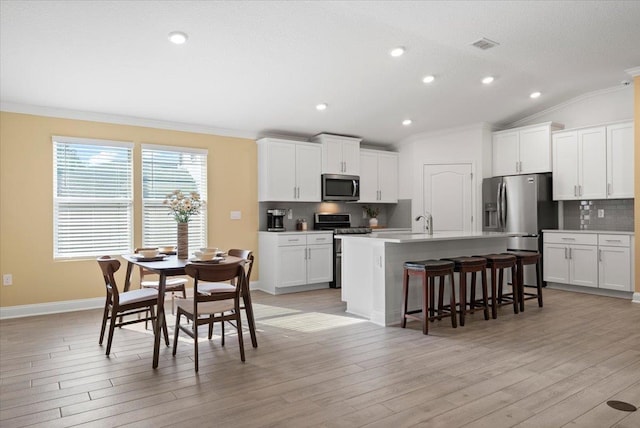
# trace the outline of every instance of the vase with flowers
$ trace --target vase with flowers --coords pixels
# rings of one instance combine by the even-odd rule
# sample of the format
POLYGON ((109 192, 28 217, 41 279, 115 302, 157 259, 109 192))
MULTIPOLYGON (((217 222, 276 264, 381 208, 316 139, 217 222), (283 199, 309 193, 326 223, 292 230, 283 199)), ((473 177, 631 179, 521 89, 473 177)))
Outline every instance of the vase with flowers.
POLYGON ((378 217, 380 211, 378 207, 366 206, 363 207, 366 212, 366 213, 369 218, 369 224, 371 228, 376 227, 378 226, 378 222, 377 215, 378 217))
POLYGON ((188 224, 192 216, 199 214, 202 204, 199 193, 193 192, 186 194, 179 190, 176 190, 169 194, 163 202, 169 209, 174 218, 177 223, 177 257, 181 259, 187 259, 189 254, 188 237, 188 224))

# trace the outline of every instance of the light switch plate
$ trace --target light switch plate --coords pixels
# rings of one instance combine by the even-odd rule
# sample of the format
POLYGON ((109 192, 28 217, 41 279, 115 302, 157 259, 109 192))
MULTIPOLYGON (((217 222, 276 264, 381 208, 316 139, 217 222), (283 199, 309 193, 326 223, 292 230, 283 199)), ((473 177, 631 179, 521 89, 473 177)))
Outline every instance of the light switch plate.
POLYGON ((605 214, 604 216, 604 209, 598 209, 597 216, 598 214, 598 218, 604 218, 605 214))
POLYGON ((293 220, 293 211, 290 207, 288 210, 287 218, 291 220, 292 218, 293 220))
POLYGON ((12 285, 13 280, 12 279, 12 274, 4 274, 3 277, 3 284, 4 286, 8 286, 12 285))
POLYGON ((237 220, 241 219, 241 211, 231 211, 230 214, 230 219, 233 220, 237 220))

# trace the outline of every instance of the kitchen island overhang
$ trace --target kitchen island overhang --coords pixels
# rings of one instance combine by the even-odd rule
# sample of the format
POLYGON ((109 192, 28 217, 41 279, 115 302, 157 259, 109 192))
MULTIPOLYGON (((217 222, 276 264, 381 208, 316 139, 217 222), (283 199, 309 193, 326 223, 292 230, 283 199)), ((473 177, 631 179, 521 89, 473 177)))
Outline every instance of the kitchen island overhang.
MULTIPOLYGON (((507 251, 508 238, 521 235, 517 233, 483 232, 437 232, 432 235, 417 233, 354 235, 342 236, 342 299, 346 304, 346 312, 366 318, 378 325, 385 326, 399 323, 401 318, 402 285, 403 263, 409 261, 500 253, 507 251)), ((417 309, 421 304, 421 286, 411 286, 409 297, 409 309, 417 309)))

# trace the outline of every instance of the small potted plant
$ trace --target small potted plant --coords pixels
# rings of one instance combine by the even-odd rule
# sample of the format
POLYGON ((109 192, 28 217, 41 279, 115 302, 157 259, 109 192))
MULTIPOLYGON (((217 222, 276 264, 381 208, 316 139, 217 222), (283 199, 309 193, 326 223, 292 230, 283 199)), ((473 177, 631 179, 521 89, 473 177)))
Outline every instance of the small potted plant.
POLYGON ((363 207, 366 212, 366 213, 369 218, 369 223, 370 227, 377 227, 378 225, 378 221, 377 217, 380 211, 378 207, 366 206, 363 207))

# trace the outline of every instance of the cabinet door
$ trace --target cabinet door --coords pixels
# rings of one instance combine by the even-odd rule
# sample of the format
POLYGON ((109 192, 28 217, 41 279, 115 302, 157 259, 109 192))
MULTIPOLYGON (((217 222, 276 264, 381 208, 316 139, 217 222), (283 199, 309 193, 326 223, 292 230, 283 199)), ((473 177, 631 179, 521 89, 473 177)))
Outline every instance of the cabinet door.
POLYGON ((290 143, 269 142, 266 147, 264 158, 260 159, 260 168, 264 168, 265 173, 261 175, 264 179, 260 197, 261 201, 295 201, 295 170, 290 166, 295 165, 295 145, 290 143))
POLYGON ((571 284, 590 287, 598 287, 598 269, 597 246, 569 246, 570 256, 570 270, 569 275, 571 284))
POLYGON ((364 203, 373 203, 378 202, 378 157, 377 153, 364 150, 362 150, 360 154, 360 167, 361 171, 360 176, 360 197, 359 202, 364 203))
POLYGON ((520 131, 519 142, 519 157, 520 167, 518 172, 521 174, 526 174, 548 172, 552 171, 551 150, 551 139, 549 126, 541 126, 520 131))
MULTIPOLYGON (((295 165, 297 190, 297 201, 302 202, 321 202, 321 147, 308 145, 297 145, 296 152, 296 160, 295 165)), ((291 165, 283 169, 291 169, 291 165)))
POLYGON ((398 155, 395 153, 378 153, 378 177, 379 201, 387 203, 397 203, 398 199, 398 155))
POLYGON ((633 291, 631 287, 631 268, 630 249, 623 247, 599 247, 598 251, 599 261, 599 287, 601 288, 622 291, 633 291))
POLYGON ((578 174, 578 154, 577 131, 553 134, 553 200, 573 200, 578 198, 577 194, 578 174))
POLYGON ((492 151, 492 164, 493 176, 512 175, 517 173, 518 151, 518 145, 519 133, 517 130, 512 132, 504 132, 493 134, 492 151))
POLYGON ((322 173, 339 174, 344 174, 343 158, 342 153, 342 142, 331 139, 327 139, 322 142, 322 173))
POLYGON ((625 123, 607 127, 607 198, 634 198, 634 146, 633 123, 625 123))
POLYGON ((342 144, 342 158, 344 169, 343 173, 350 175, 360 175, 360 144, 355 141, 343 141, 342 144))
POLYGON ((566 246, 561 244, 552 244, 551 243, 543 245, 543 277, 544 281, 569 284, 569 267, 568 250, 566 246))
POLYGON ((579 189, 578 193, 579 199, 602 199, 606 198, 606 127, 596 127, 578 131, 578 160, 579 172, 578 179, 579 189))
POLYGON ((332 262, 333 258, 333 248, 332 244, 324 244, 322 245, 311 245, 307 247, 308 251, 307 268, 307 283, 311 284, 323 282, 329 282, 333 280, 333 266, 332 262))
POLYGON ((306 246, 287 246, 285 247, 278 247, 278 277, 276 283, 276 287, 287 287, 307 284, 307 257, 306 246))

